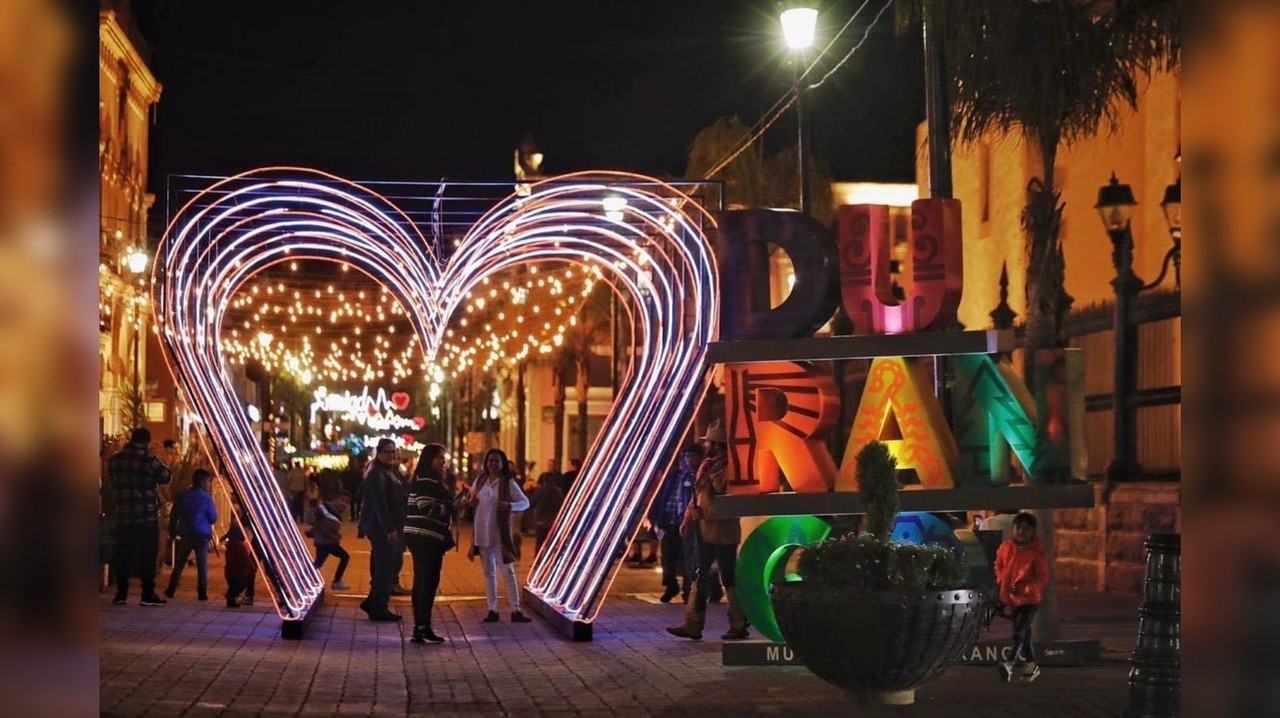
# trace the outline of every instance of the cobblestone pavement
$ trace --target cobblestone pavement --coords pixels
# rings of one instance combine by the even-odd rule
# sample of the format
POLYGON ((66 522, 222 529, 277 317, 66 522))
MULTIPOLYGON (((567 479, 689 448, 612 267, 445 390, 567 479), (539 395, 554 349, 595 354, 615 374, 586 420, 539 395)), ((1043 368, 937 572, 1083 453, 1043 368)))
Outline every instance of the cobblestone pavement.
MULTIPOLYGON (((454 552, 447 557, 433 627, 448 640, 439 646, 408 643, 412 623, 370 623, 356 606, 367 583, 367 544, 349 535, 343 544, 354 554, 347 578, 354 591, 329 597, 308 623, 303 640, 280 639, 280 621, 267 601, 235 610, 222 607, 221 563, 211 556, 211 601, 196 602, 190 568, 176 599, 161 607, 139 607, 135 588, 130 606, 112 606, 110 589, 100 595, 100 707, 103 715, 260 715, 607 716, 756 715, 973 716, 1117 716, 1124 710, 1127 692, 1127 654, 1136 638, 1138 597, 1068 591, 1060 593, 1063 638, 1102 639, 1105 660, 1090 667, 1047 668, 1036 683, 1002 684, 992 667, 957 666, 916 692, 916 705, 903 707, 861 706, 801 667, 722 667, 718 635, 728 627, 723 607, 711 606, 705 640, 697 642, 672 638, 662 628, 679 622, 682 606, 658 604, 659 576, 651 570, 621 569, 588 643, 571 643, 535 615, 533 624, 510 624, 504 599, 501 624, 482 624, 485 607, 479 565, 454 552)), ((408 597, 394 599, 393 609, 410 616, 408 597)), ((411 562, 406 560, 402 581, 411 584, 411 562)), ((332 558, 322 571, 331 578, 336 562, 332 558)))

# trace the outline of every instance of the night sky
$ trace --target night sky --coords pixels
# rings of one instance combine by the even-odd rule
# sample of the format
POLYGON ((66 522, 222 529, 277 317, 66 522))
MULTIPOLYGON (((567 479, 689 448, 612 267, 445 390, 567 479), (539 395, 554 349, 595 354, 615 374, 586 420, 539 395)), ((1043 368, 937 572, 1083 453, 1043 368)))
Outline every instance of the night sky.
MULTIPOLYGON (((138 25, 152 46, 151 66, 164 88, 152 125, 151 187, 160 196, 168 173, 230 174, 270 164, 306 165, 358 180, 511 180, 513 149, 530 132, 545 155, 544 171, 552 174, 585 169, 619 169, 682 177, 689 144, 698 131, 718 118, 735 114, 750 126, 785 92, 791 81, 774 2, 720 0, 624 2, 396 2, 134 2, 138 25)), ((919 34, 897 35, 891 7, 876 25, 867 44, 809 97, 813 153, 827 159, 837 180, 911 181, 914 127, 924 116, 919 34)), ((819 77, 858 41, 882 1, 874 0, 818 66, 819 77)), ((821 49, 861 2, 823 3, 816 49, 821 49)), ((763 137, 768 152, 794 145, 794 113, 789 113, 763 137)))

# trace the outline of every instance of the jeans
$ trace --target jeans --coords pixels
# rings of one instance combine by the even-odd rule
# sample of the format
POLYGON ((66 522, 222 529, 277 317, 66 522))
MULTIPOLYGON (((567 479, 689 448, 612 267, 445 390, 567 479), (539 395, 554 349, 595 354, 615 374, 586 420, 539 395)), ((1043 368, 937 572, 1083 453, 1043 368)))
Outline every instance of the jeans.
POLYGON ((441 541, 419 536, 410 536, 405 538, 413 561, 414 579, 412 589, 412 602, 415 628, 430 628, 432 624, 431 617, 440 579, 443 558, 447 549, 441 541))
POLYGON ((661 540, 661 563, 663 579, 663 585, 668 588, 680 589, 682 584, 688 587, 689 579, 685 569, 683 539, 680 535, 678 526, 673 527, 664 527, 664 534, 661 540))
POLYGON ((496 613, 498 609, 498 573, 501 571, 512 612, 521 612, 518 580, 516 574, 516 563, 503 564, 502 545, 494 546, 479 547, 485 584, 486 596, 489 610, 496 613))
POLYGON ((713 562, 719 566, 720 579, 726 590, 734 588, 736 575, 736 559, 737 545, 714 544, 699 540, 698 549, 698 567, 696 575, 697 588, 696 595, 697 602, 695 608, 698 613, 704 612, 711 593, 711 567, 713 562))
POLYGON ((366 600, 368 609, 370 614, 389 610, 390 590, 393 579, 393 570, 395 566, 395 551, 402 548, 399 541, 390 541, 385 533, 376 530, 366 534, 371 546, 372 579, 370 589, 366 600))
POLYGON ((117 587, 116 598, 123 599, 127 597, 130 576, 135 574, 140 578, 143 598, 155 597, 155 579, 159 546, 158 522, 145 522, 143 523, 120 523, 116 530, 116 543, 112 567, 117 587))
POLYGON ((1012 609, 1013 637, 1013 647, 1012 654, 1014 663, 1035 663, 1035 654, 1031 639, 1031 624, 1039 606, 1034 604, 1016 607, 1012 609))
POLYGON ((335 583, 341 582, 348 564, 350 557, 349 553, 338 544, 330 545, 324 545, 316 544, 316 557, 312 566, 319 570, 330 555, 335 556, 339 559, 339 563, 333 579, 335 583))
POLYGON ((234 602, 239 596, 242 591, 247 599, 253 600, 254 596, 254 585, 256 581, 256 570, 250 569, 245 574, 240 576, 230 575, 226 576, 228 586, 226 597, 229 602, 234 602))
POLYGON ((199 536, 183 536, 179 541, 174 565, 171 572, 168 584, 168 592, 173 594, 176 590, 189 557, 194 552, 196 560, 197 576, 197 595, 204 598, 207 594, 208 578, 208 555, 210 538, 199 536))

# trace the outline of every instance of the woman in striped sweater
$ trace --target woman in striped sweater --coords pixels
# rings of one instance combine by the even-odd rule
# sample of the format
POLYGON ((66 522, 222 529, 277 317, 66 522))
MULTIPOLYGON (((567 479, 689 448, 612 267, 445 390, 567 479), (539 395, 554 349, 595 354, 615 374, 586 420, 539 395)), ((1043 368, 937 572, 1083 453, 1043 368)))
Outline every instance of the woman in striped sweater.
POLYGON ((442 643, 445 639, 432 632, 431 615, 440 577, 444 553, 455 544, 451 526, 454 513, 464 501, 466 497, 455 497, 453 488, 445 477, 446 448, 439 444, 428 444, 423 449, 408 489, 408 504, 404 535, 414 563, 414 578, 412 590, 412 601, 415 626, 410 640, 416 643, 442 643))

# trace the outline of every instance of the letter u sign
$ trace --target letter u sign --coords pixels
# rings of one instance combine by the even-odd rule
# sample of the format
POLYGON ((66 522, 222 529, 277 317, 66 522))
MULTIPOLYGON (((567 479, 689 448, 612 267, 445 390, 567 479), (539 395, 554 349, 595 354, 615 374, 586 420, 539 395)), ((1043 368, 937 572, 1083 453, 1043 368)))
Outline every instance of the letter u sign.
POLYGON ((858 334, 892 334, 924 330, 942 326, 955 319, 962 293, 963 273, 960 203, 953 199, 921 199, 913 202, 910 242, 910 280, 906 284, 906 298, 901 302, 894 297, 891 285, 889 207, 882 205, 852 205, 840 207, 838 213, 838 244, 842 303, 858 334))

